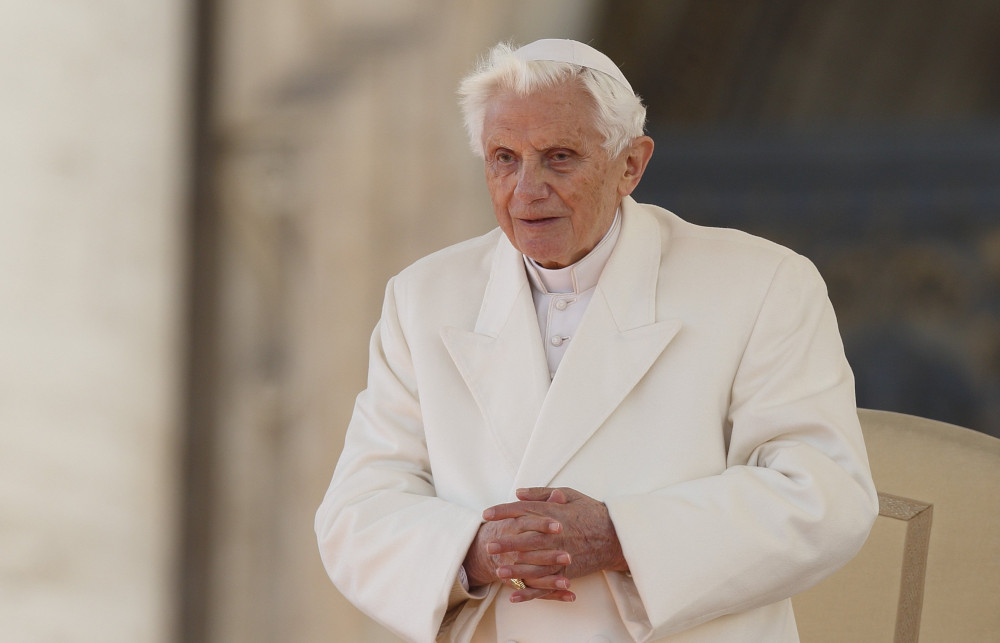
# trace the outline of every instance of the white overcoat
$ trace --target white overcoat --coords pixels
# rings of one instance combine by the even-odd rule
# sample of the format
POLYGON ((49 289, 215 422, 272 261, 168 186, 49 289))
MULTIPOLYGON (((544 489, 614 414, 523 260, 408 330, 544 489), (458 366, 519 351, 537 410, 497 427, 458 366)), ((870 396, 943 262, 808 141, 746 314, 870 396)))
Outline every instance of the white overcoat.
POLYGON ((784 247, 737 231, 695 226, 664 210, 624 199, 621 234, 576 334, 551 383, 523 259, 499 229, 423 258, 388 283, 382 315, 372 337, 368 386, 358 397, 341 458, 315 521, 321 556, 334 585, 359 608, 408 641, 474 640, 562 641, 613 640, 602 632, 626 632, 635 641, 797 641, 789 597, 814 584, 850 559, 862 545, 877 514, 877 502, 856 412, 853 380, 823 281, 811 262, 784 247), (485 507, 514 500, 514 489, 531 486, 568 486, 606 503, 631 573, 605 572, 574 581, 578 602, 533 601, 516 605, 503 600, 511 591, 496 584, 448 611, 449 594, 485 507))

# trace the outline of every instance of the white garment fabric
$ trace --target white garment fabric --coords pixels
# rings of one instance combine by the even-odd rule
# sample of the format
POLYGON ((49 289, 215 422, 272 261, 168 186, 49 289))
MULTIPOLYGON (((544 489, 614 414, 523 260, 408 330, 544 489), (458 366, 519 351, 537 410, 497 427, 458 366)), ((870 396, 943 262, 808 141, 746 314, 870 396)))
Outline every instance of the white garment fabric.
POLYGON ((607 233, 587 255, 572 265, 556 269, 547 269, 525 256, 525 263, 532 289, 532 293, 549 370, 550 379, 553 377, 577 330, 593 294, 601 274, 616 245, 620 231, 620 212, 617 213, 607 233))
MULTIPOLYGON (((525 255, 524 260, 531 285, 542 341, 545 348, 550 378, 554 377, 556 370, 578 327, 598 281, 600 274, 611 255, 617 241, 620 229, 620 211, 616 211, 616 215, 607 233, 587 255, 572 265, 557 269, 546 269, 525 255)), ((458 581, 465 592, 470 590, 466 571, 463 566, 459 571, 458 581)))
POLYGON ((789 643, 797 640, 789 597, 817 583, 857 554, 879 510, 854 401, 853 379, 822 279, 810 261, 781 246, 739 232, 693 225, 662 209, 625 198, 622 205, 620 236, 555 377, 551 379, 524 260, 499 229, 421 259, 389 281, 380 322, 372 336, 368 385, 358 398, 340 459, 315 523, 321 556, 333 583, 353 604, 405 640, 467 642, 488 633, 491 613, 497 639, 535 640, 530 633, 571 631, 594 637, 623 626, 636 642, 789 643), (483 508, 513 500, 515 488, 541 486, 568 487, 606 503, 632 574, 605 572, 573 584, 577 603, 546 601, 504 605, 499 582, 456 604, 449 601, 464 556, 482 522, 483 508), (587 610, 596 600, 609 610, 587 610))

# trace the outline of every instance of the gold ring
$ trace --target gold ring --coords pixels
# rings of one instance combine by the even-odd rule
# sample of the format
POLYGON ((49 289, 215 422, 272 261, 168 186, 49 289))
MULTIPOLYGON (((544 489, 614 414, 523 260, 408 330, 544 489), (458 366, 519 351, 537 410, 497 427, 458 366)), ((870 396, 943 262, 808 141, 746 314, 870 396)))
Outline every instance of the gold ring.
POLYGON ((525 583, 521 580, 517 578, 511 578, 510 581, 517 589, 522 590, 526 589, 525 583))

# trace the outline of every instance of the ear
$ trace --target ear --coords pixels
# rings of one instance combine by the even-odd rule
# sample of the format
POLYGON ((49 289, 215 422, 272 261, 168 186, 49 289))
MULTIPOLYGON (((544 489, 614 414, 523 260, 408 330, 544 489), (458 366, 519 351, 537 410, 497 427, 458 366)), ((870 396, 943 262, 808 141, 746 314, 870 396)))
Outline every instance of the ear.
POLYGON ((618 189, 619 196, 623 197, 631 194, 638 184, 653 153, 654 143, 650 137, 646 135, 634 138, 631 144, 623 153, 625 157, 625 171, 619 182, 618 189))

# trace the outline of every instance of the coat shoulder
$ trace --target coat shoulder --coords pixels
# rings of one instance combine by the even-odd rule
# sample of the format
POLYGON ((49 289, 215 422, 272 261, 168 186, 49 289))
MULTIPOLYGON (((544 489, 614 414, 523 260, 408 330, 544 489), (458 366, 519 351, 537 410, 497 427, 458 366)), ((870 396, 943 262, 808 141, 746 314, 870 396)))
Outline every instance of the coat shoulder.
POLYGON ((654 205, 636 204, 640 210, 655 220, 659 228, 662 247, 662 268, 682 271, 688 274, 700 274, 703 270, 712 275, 729 274, 734 284, 745 283, 747 279, 770 278, 782 264, 795 265, 806 272, 815 272, 815 267, 810 260, 791 249, 769 240, 737 229, 699 225, 688 221, 670 211, 654 205))
POLYGON ((431 284, 438 288, 447 287, 454 281, 468 281, 470 276, 480 272, 483 280, 488 277, 494 254, 503 234, 497 227, 484 234, 449 246, 425 256, 412 263, 397 274, 394 280, 409 287, 418 287, 431 284))
MULTIPOLYGON (((715 300, 704 295, 710 291, 721 297, 730 297, 739 301, 758 300, 763 297, 779 274, 803 286, 825 290, 825 285, 815 266, 809 259, 782 245, 740 230, 698 225, 685 220, 673 213, 657 206, 636 204, 641 214, 639 218, 654 221, 659 233, 661 246, 660 267, 661 283, 703 301, 715 300)), ((652 227, 647 232, 654 235, 652 227)))
POLYGON ((772 241, 737 229, 706 226, 690 222, 668 210, 653 205, 642 205, 655 216, 667 233, 668 243, 678 246, 692 246, 700 252, 713 256, 719 253, 730 255, 734 254, 744 258, 757 258, 758 260, 779 262, 789 256, 798 254, 792 250, 772 241))

